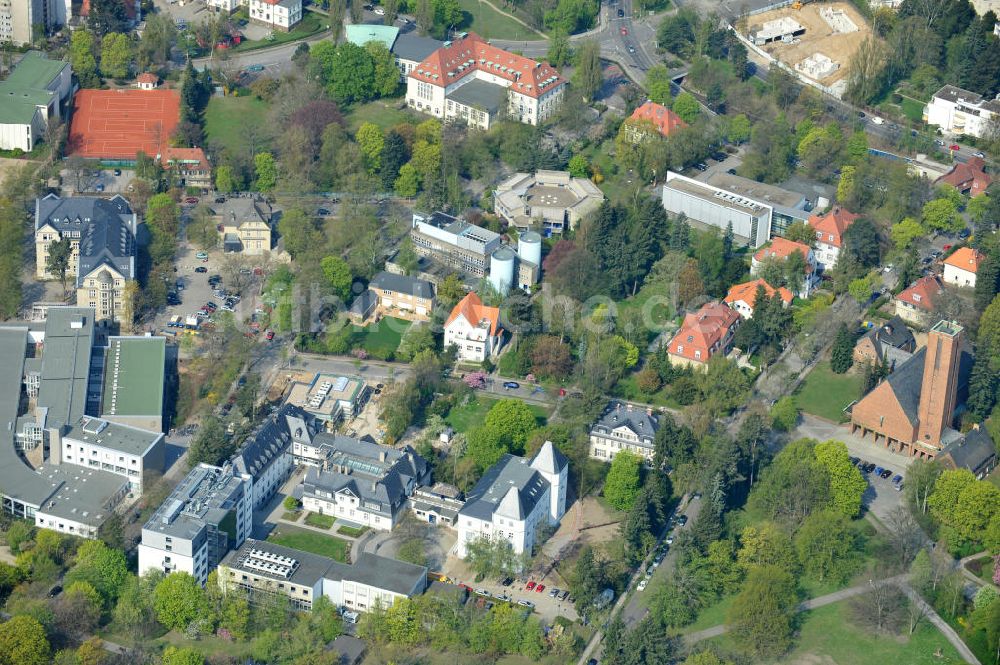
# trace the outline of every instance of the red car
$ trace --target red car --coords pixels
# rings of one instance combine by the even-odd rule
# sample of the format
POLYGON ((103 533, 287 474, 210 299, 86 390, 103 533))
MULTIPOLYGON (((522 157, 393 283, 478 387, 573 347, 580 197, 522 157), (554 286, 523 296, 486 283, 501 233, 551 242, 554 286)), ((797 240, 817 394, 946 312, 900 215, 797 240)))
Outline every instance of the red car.
POLYGON ((198 199, 194 197, 188 197, 183 201, 188 204, 196 204, 198 203, 198 199))
POLYGON ((628 31, 627 28, 623 27, 620 30, 621 35, 626 36, 628 35, 628 31))
POLYGON ((536 588, 535 589, 536 592, 540 593, 544 591, 545 589, 545 585, 543 584, 538 584, 536 588))
POLYGON ((536 581, 529 581, 526 586, 526 590, 530 591, 534 589, 536 585, 536 581))
POLYGON ((957 144, 953 144, 949 146, 949 149, 953 151, 960 151, 961 147, 957 144))
POLYGON ((265 336, 267 341, 271 341, 274 339, 275 335, 274 331, 270 330, 268 330, 265 336))
POLYGON ((952 245, 951 244, 947 244, 942 247, 943 252, 944 251, 947 251, 951 249, 952 247, 952 245))

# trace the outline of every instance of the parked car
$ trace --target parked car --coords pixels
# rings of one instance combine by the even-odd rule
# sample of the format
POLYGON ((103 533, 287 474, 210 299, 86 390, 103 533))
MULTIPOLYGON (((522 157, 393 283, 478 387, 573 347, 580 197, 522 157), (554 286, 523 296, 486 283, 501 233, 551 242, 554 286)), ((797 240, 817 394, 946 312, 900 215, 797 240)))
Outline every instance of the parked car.
POLYGON ((198 203, 198 199, 195 197, 186 197, 184 200, 185 203, 193 205, 198 203))
POLYGON ((976 151, 978 152, 973 153, 975 157, 977 157, 981 159, 985 159, 985 153, 981 151, 976 151))
POLYGON ((534 589, 537 583, 535 581, 531 580, 527 583, 526 587, 526 590, 530 591, 534 589))
POLYGON ((567 599, 569 595, 569 591, 567 590, 563 590, 559 596, 559 601, 563 601, 567 599))
POLYGON ((122 170, 120 169, 114 169, 113 174, 115 175, 114 176, 118 177, 122 175, 122 170))
POLYGON ((199 266, 195 268, 195 272, 198 273, 207 273, 208 271, 207 267, 203 266, 199 266))
POLYGON ((526 600, 522 599, 523 600, 518 600, 517 603, 520 606, 529 608, 533 608, 536 606, 530 601, 526 600))
POLYGON ((957 144, 953 144, 949 146, 949 150, 954 151, 960 151, 962 147, 957 144))
POLYGON ((535 589, 535 592, 540 593, 544 592, 545 588, 546 588, 544 584, 538 584, 535 589))
POLYGON ((317 211, 317 215, 322 216, 327 216, 331 214, 329 210, 325 208, 319 208, 317 211))
POLYGON ((883 469, 883 471, 879 474, 882 479, 889 479, 893 474, 893 472, 889 469, 883 469))
POLYGON ((491 595, 489 591, 485 589, 477 589, 475 592, 477 595, 485 597, 490 597, 491 595))
POLYGON ((693 167, 702 172, 706 171, 708 167, 706 164, 702 163, 698 163, 694 165, 695 166, 693 167))
POLYGON ((959 239, 964 239, 968 238, 971 234, 971 231, 967 228, 963 228, 963 229, 959 231, 957 235, 959 239))
POLYGON ((551 588, 549 592, 549 597, 554 598, 558 596, 560 592, 561 591, 557 588, 551 588))
POLYGON ((507 577, 501 583, 502 586, 507 587, 511 586, 513 582, 513 578, 507 577))
POLYGON ((520 386, 520 384, 516 382, 512 381, 506 381, 508 382, 504 382, 503 387, 506 389, 518 389, 520 386))
POLYGON ((624 9, 619 8, 617 11, 617 16, 620 17, 624 17, 625 14, 624 9))
POLYGON ((682 514, 678 518, 678 522, 680 526, 683 526, 687 524, 688 518, 687 516, 682 514))
POLYGON ((272 330, 267 330, 265 336, 265 337, 267 341, 271 341, 273 340, 275 336, 275 332, 272 330))
POLYGON ((892 478, 892 482, 895 486, 899 484, 903 481, 903 478, 899 473, 892 478))
POLYGON ((628 35, 628 31, 627 28, 623 27, 621 28, 620 29, 620 33, 621 35, 626 36, 628 35))
POLYGON ((200 251, 196 253, 195 257, 198 259, 206 259, 209 257, 208 256, 207 252, 201 251, 200 251))
POLYGON ((385 10, 381 7, 377 7, 373 10, 376 15, 380 16, 384 16, 385 14, 385 10))
POLYGON ((648 584, 648 580, 644 579, 638 583, 637 590, 640 591, 644 591, 648 584))

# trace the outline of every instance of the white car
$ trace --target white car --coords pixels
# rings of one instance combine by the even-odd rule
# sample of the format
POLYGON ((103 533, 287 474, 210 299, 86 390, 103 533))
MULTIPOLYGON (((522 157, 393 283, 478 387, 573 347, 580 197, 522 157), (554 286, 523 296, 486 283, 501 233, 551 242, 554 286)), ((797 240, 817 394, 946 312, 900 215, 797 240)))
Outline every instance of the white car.
POLYGON ((647 587, 648 581, 647 579, 644 579, 639 582, 637 589, 638 591, 642 591, 647 587))
POLYGON ((385 14, 385 10, 381 7, 376 7, 373 11, 376 15, 380 16, 384 16, 385 14))

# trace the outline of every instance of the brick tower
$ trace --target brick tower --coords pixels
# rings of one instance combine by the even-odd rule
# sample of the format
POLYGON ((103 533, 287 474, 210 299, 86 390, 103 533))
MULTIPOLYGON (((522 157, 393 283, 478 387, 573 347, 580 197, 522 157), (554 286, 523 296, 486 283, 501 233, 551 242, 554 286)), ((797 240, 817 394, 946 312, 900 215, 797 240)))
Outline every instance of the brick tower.
POLYGON ((955 322, 942 320, 933 326, 928 334, 926 355, 922 379, 918 410, 918 443, 940 450, 943 431, 951 426, 956 403, 957 383, 963 333, 963 328, 955 322))

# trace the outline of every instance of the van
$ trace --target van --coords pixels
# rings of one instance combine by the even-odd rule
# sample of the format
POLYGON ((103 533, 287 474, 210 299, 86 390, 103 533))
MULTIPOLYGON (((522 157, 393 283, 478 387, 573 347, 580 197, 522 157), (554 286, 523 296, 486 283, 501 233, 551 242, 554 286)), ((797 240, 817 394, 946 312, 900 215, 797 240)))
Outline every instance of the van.
POLYGON ((342 615, 344 621, 350 624, 356 624, 361 616, 358 613, 350 610, 345 610, 342 615))

